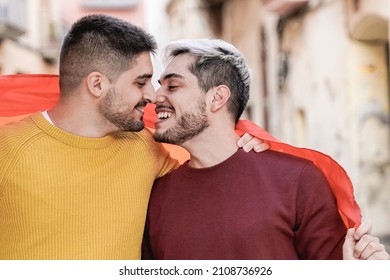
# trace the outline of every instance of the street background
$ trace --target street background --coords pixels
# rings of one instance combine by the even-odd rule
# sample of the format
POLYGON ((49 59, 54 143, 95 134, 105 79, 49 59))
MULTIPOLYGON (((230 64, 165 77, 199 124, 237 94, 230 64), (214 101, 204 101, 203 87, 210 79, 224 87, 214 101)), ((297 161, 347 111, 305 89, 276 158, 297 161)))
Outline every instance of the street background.
MULTIPOLYGON (((0 0, 0 74, 58 73, 58 55, 63 38, 73 22, 86 14, 103 13, 119 17, 144 28, 156 37, 160 47, 172 40, 183 38, 221 38, 235 45, 245 56, 253 72, 251 97, 243 118, 249 119, 266 129, 277 138, 292 145, 316 149, 333 157, 348 173, 355 187, 355 197, 362 210, 364 219, 372 222, 375 234, 390 248, 390 147, 389 34, 390 1, 386 0, 0 0)), ((157 54, 155 61, 155 81, 163 68, 157 54)))

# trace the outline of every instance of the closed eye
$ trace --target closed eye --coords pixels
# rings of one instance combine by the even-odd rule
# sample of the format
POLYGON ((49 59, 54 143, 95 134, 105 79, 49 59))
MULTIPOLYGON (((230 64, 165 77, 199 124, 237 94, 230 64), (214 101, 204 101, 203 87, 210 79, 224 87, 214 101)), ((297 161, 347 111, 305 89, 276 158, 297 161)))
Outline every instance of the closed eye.
POLYGON ((167 85, 167 89, 170 91, 171 91, 178 87, 178 86, 169 85, 168 87, 167 85))

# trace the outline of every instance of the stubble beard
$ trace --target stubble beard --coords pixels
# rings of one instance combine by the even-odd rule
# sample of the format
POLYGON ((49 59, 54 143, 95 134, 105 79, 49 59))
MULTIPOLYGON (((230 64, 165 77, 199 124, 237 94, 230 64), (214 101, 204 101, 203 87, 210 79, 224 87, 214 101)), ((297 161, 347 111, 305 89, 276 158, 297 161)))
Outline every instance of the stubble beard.
POLYGON ((193 113, 185 113, 180 117, 175 125, 161 133, 159 133, 156 130, 154 134, 154 139, 159 142, 167 143, 171 144, 180 145, 192 139, 204 131, 208 126, 209 128, 209 123, 206 112, 205 104, 204 100, 200 100, 197 112, 193 113))
MULTIPOLYGON (((121 100, 115 100, 116 96, 117 96, 115 90, 111 89, 107 95, 105 96, 103 100, 99 105, 98 109, 101 115, 112 124, 117 127, 121 131, 132 131, 136 132, 141 131, 144 127, 144 123, 142 117, 138 120, 131 115, 135 108, 127 108, 120 110, 123 106, 124 102, 121 102, 121 100)), ((142 101, 134 107, 141 106, 145 106, 145 102, 142 101)))

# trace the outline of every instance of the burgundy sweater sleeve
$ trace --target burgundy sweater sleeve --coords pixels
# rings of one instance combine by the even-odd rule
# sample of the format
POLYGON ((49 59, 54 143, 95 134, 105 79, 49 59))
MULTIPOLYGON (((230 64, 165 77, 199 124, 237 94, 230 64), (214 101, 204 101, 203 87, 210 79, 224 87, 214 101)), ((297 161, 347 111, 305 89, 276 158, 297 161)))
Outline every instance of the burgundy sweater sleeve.
POLYGON ((342 259, 342 247, 346 231, 346 227, 342 221, 338 212, 335 198, 323 174, 311 163, 307 163, 303 169, 300 175, 296 199, 297 214, 296 229, 296 249, 301 259, 342 259))

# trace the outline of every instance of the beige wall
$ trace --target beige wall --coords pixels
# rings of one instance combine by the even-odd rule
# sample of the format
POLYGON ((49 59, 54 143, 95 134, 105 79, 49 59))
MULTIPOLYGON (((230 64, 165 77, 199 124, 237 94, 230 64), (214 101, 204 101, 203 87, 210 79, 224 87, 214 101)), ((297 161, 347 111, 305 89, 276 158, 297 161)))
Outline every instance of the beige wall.
POLYGON ((27 74, 54 73, 58 72, 56 65, 49 65, 43 61, 41 54, 38 51, 30 49, 14 42, 9 40, 5 40, 0 46, 0 57, 2 66, 1 73, 3 75, 8 74, 23 73, 27 74))
MULTIPOLYGON (((389 1, 360 1, 360 11, 353 17, 349 14, 346 0, 326 1, 312 8, 308 8, 301 16, 292 17, 286 21, 282 40, 278 40, 275 32, 276 22, 266 16, 263 20, 271 41, 280 48, 268 48, 275 62, 282 51, 288 53, 289 70, 286 81, 281 90, 274 86, 269 88, 270 94, 271 116, 270 129, 273 134, 288 142, 316 149, 329 154, 345 168, 353 181, 357 200, 362 209, 364 218, 373 222, 375 235, 390 236, 390 224, 386 222, 390 217, 390 134, 389 111, 389 84, 388 38, 380 39, 383 34, 379 29, 385 30, 390 16, 389 1), (363 23, 363 27, 358 32, 362 38, 378 38, 377 40, 365 41, 351 37, 351 29, 363 23), (385 25, 377 24, 376 17, 386 20, 385 25), (367 22, 367 16, 373 17, 367 22)), ((276 69, 272 69, 268 78, 270 83, 275 83, 274 74, 276 69)))
POLYGON ((202 38, 211 36, 207 23, 206 19, 203 17, 201 12, 197 5, 198 1, 196 0, 174 0, 169 2, 169 4, 167 7, 167 12, 169 16, 168 28, 170 37, 169 41, 183 38, 202 38))
POLYGON ((262 73, 260 65, 261 59, 260 54, 262 50, 260 42, 261 30, 261 24, 259 15, 261 7, 258 0, 233 0, 227 2, 222 15, 223 23, 221 38, 235 45, 244 55, 252 71, 252 81, 250 99, 247 106, 246 112, 244 112, 243 117, 251 119, 257 123, 262 124, 264 123, 263 114, 263 107, 264 101, 261 88, 262 88, 262 73))
POLYGON ((360 42, 355 42, 350 49, 351 56, 353 57, 351 71, 350 95, 353 100, 353 113, 355 122, 353 129, 357 136, 354 142, 354 155, 356 159, 356 167, 358 171, 356 180, 357 184, 357 196, 367 218, 376 222, 376 232, 383 234, 390 232, 388 224, 382 222, 390 219, 390 151, 389 106, 388 64, 387 60, 386 47, 382 44, 373 45, 360 42))

